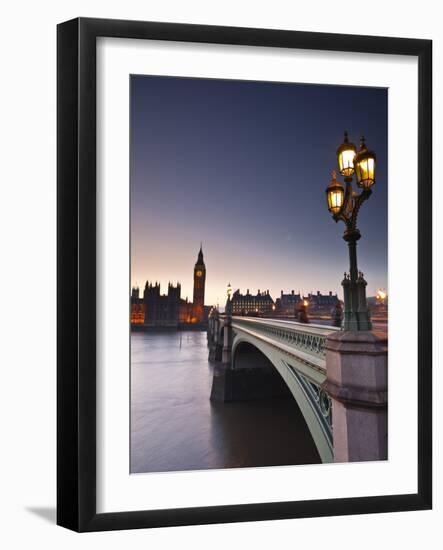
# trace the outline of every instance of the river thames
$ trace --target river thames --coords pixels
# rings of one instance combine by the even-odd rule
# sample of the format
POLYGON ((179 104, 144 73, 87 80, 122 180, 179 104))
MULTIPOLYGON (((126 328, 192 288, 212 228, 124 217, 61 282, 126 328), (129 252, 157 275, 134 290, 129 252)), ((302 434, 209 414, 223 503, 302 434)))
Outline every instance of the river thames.
POLYGON ((131 473, 271 466, 320 463, 320 459, 299 409, 292 396, 233 403, 216 403, 209 401, 214 365, 208 362, 207 333, 190 331, 172 332, 136 332, 131 334, 131 473))

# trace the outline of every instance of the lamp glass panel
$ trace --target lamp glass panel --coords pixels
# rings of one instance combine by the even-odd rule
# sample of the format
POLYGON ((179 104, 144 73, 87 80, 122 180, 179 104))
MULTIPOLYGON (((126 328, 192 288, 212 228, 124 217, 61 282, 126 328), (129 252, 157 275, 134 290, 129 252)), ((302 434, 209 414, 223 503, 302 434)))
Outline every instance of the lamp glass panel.
POLYGON ((339 167, 341 175, 346 176, 351 176, 354 172, 354 158, 356 154, 354 149, 350 148, 351 149, 346 149, 340 152, 339 157, 339 167))
POLYGON ((328 192, 328 205, 329 209, 333 214, 338 213, 342 206, 343 202, 343 197, 344 195, 343 190, 339 189, 335 189, 328 192))
POLYGON ((362 187, 369 188, 374 184, 375 178, 375 159, 371 157, 367 157, 358 162, 356 167, 358 184, 362 187))

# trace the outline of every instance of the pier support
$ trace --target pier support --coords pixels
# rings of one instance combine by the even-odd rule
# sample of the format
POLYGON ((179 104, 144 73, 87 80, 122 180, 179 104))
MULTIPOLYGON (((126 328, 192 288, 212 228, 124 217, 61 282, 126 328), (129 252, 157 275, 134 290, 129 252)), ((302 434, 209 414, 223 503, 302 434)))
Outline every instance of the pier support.
POLYGON ((222 359, 222 363, 230 366, 232 357, 232 329, 231 320, 229 319, 226 323, 223 330, 223 342, 222 359))
POLYGON ((333 441, 334 447, 334 462, 351 462, 381 460, 387 460, 387 333, 375 331, 341 331, 328 336, 326 344, 326 357, 327 379, 325 387, 332 400, 333 441))

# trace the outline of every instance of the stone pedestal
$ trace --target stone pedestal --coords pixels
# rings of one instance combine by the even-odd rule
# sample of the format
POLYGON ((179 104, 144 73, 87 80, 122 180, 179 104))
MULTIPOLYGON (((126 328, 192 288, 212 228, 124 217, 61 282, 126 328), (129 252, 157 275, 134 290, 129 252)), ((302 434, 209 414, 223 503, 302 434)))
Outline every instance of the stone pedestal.
POLYGON ((333 334, 326 339, 326 357, 327 379, 324 387, 332 399, 332 410, 334 457, 334 462, 349 462, 379 460, 387 460, 387 333, 378 331, 342 331, 333 334))

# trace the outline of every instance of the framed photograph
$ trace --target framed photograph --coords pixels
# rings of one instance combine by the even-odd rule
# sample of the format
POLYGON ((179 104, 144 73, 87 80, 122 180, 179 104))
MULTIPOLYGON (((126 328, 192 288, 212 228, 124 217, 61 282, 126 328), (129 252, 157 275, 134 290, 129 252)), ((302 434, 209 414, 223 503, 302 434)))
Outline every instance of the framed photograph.
POLYGON ((58 25, 58 524, 77 531, 91 531, 429 509, 432 505, 432 289, 432 124, 432 42, 427 40, 81 18, 58 25))

